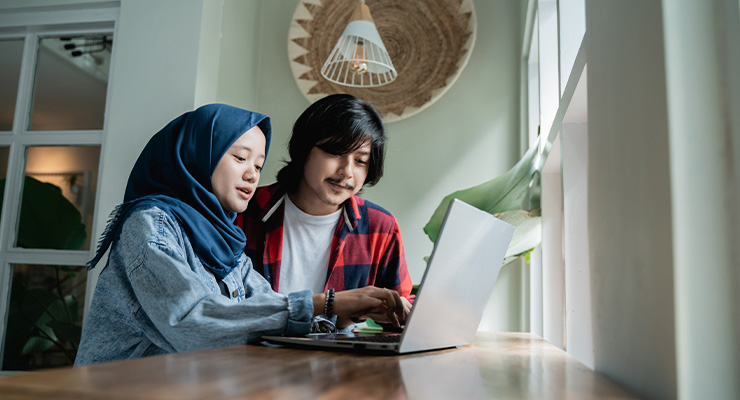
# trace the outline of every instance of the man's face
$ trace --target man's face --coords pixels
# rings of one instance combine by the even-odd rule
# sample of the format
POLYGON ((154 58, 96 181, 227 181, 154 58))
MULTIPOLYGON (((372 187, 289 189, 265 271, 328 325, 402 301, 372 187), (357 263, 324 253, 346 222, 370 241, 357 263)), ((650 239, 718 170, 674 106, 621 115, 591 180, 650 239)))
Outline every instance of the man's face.
POLYGON ((295 198, 291 198, 297 206, 307 213, 315 215, 325 215, 338 210, 342 203, 360 191, 368 174, 371 146, 369 142, 365 142, 362 146, 353 152, 337 155, 328 153, 315 146, 310 153, 304 169, 304 175, 297 192, 295 198))
POLYGON ((261 171, 265 158, 266 139, 261 129, 255 126, 243 134, 226 152, 219 162, 212 175, 211 180, 212 191, 225 211, 239 213, 245 211, 259 181, 261 171))

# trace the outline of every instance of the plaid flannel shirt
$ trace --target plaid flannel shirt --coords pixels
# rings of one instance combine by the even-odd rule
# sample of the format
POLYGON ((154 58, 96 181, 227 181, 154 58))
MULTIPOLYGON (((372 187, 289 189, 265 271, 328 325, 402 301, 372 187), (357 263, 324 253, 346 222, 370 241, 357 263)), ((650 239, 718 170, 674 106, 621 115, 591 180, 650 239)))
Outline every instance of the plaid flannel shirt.
MULTIPOLYGON (((412 282, 408 272, 398 223, 392 214, 375 204, 357 196, 353 196, 344 203, 342 215, 337 224, 332 241, 325 289, 333 288, 337 291, 346 290, 372 285, 396 290, 401 296, 413 301, 411 294, 412 282)), ((272 286, 278 292, 282 253, 284 203, 283 199, 285 191, 277 184, 258 188, 249 204, 248 209, 237 217, 236 223, 244 230, 247 240, 245 252, 251 259, 254 265, 254 269, 262 274, 272 286)))

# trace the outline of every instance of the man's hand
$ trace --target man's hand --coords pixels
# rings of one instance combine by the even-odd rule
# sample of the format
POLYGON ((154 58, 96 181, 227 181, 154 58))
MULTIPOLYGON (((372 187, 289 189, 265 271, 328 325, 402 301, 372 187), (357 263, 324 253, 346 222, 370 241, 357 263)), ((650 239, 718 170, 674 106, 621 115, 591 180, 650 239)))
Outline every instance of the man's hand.
MULTIPOLYGON (((376 322, 380 324, 391 324, 394 322, 391 320, 389 320, 385 314, 366 314, 368 315, 363 315, 360 319, 364 320, 369 318, 376 322)), ((400 297, 403 307, 403 317, 401 318, 401 322, 404 323, 408 317, 412 306, 410 302, 404 297, 400 297)))
POLYGON ((371 286, 338 292, 335 294, 334 307, 334 313, 340 317, 360 317, 378 319, 384 322, 390 323, 399 328, 408 315, 410 308, 410 303, 399 295, 396 291, 371 286))
MULTIPOLYGON (((364 315, 358 318, 352 318, 348 317, 338 316, 336 326, 341 329, 345 328, 359 321, 363 321, 369 318, 378 323, 381 323, 385 325, 390 324, 390 322, 387 317, 383 314, 371 314, 369 315, 364 315)), ((410 311, 412 305, 405 297, 401 297, 401 301, 403 302, 404 310, 404 314, 403 318, 401 322, 404 323, 407 318, 410 311)))

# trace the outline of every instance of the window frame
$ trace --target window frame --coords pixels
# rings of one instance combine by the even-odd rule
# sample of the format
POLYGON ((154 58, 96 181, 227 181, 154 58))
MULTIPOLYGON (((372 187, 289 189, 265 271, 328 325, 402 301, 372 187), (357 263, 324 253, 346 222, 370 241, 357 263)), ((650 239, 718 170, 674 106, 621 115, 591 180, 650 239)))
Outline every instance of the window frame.
POLYGON ((565 204, 568 211, 570 220, 586 221, 587 216, 583 210, 574 209, 569 201, 583 193, 584 177, 563 176, 563 164, 572 170, 574 162, 584 163, 583 158, 565 160, 561 155, 562 135, 568 135, 568 150, 577 147, 572 141, 587 139, 586 68, 585 45, 586 41, 585 0, 529 0, 525 23, 522 64, 523 77, 521 111, 528 118, 522 119, 521 142, 540 146, 539 168, 541 172, 540 181, 543 231, 541 244, 533 251, 530 269, 530 330, 573 355, 589 367, 593 367, 593 344, 579 339, 588 334, 590 314, 584 316, 583 309, 590 310, 590 303, 584 306, 581 302, 590 302, 588 282, 588 260, 573 253, 574 248, 582 252, 586 237, 585 229, 565 222, 565 204), (569 335, 577 339, 577 346, 568 346, 569 335), (533 134, 538 123, 540 127, 539 137, 533 134))
MULTIPOLYGON (((75 35, 109 34, 115 36, 118 21, 119 3, 92 4, 86 8, 80 5, 35 7, 18 9, 0 9, 0 39, 24 39, 20 76, 12 131, 0 131, 0 147, 9 147, 5 194, 5 200, 0 211, 0 322, 0 363, 3 358, 8 316, 13 267, 17 264, 60 266, 84 266, 93 256, 97 240, 90 240, 90 249, 80 250, 27 249, 15 247, 20 213, 23 177, 25 173, 27 149, 33 146, 100 146, 101 158, 98 162, 97 188, 100 188, 102 174, 100 169, 109 114, 112 76, 114 72, 115 46, 114 40, 109 75, 103 128, 98 130, 52 131, 30 131, 29 126, 31 113, 38 48, 42 38, 75 35)), ((100 190, 96 190, 94 198, 93 220, 90 234, 92 238, 97 238, 95 218, 100 197, 100 190)), ((88 304, 94 290, 93 282, 88 275, 84 303, 88 304)))

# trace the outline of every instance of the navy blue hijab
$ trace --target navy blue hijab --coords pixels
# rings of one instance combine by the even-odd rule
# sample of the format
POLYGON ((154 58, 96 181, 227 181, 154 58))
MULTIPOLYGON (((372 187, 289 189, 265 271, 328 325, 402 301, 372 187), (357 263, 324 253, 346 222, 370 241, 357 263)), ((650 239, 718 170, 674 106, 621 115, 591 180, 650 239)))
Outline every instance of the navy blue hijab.
POLYGON ((123 203, 116 207, 100 240, 95 256, 88 264, 89 268, 93 268, 118 235, 121 225, 131 211, 140 207, 153 205, 161 208, 181 224, 201 262, 219 278, 225 278, 236 266, 246 244, 244 232, 234 224, 236 213, 224 211, 212 190, 211 177, 222 157, 235 141, 254 126, 259 126, 266 138, 265 156, 269 150, 271 135, 270 119, 265 115, 222 104, 209 104, 182 115, 171 122, 151 138, 140 155, 132 170, 127 185, 123 203))

